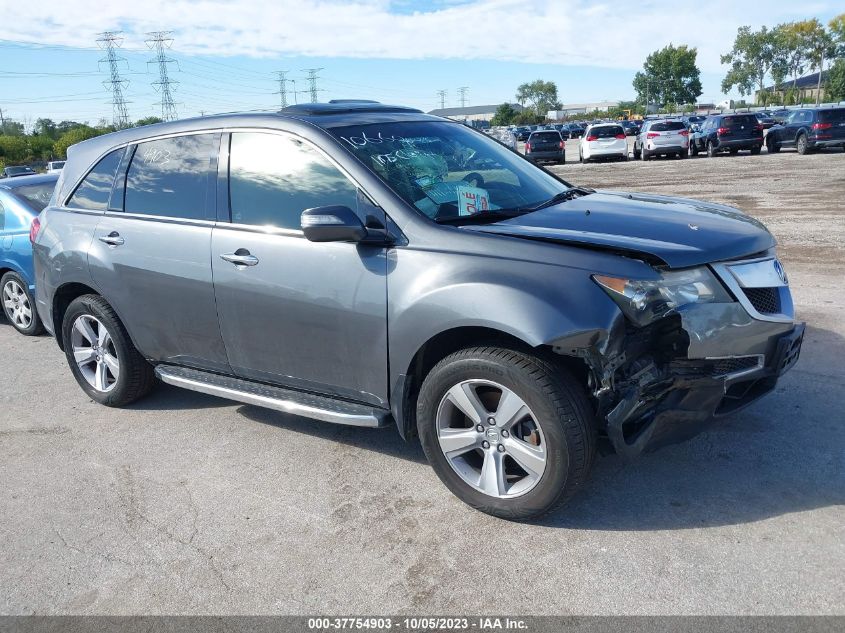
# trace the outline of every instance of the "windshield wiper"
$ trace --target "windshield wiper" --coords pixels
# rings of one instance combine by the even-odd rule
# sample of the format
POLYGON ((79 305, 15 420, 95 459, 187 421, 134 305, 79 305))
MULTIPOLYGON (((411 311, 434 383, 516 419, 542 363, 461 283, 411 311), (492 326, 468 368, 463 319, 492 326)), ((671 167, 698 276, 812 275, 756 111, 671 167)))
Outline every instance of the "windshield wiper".
POLYGON ((588 195, 595 192, 592 189, 579 187, 573 187, 565 191, 560 192, 549 199, 539 204, 532 207, 527 207, 519 209, 521 211, 527 213, 537 211, 574 198, 588 195))

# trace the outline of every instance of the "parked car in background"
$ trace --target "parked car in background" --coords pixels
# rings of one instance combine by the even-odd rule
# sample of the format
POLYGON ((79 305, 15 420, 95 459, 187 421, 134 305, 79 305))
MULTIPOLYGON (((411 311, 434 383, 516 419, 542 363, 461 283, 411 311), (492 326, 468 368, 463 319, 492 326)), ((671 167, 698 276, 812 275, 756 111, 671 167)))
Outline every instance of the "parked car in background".
POLYGON ((523 142, 527 140, 530 135, 531 131, 527 126, 521 126, 516 128, 515 133, 517 140, 523 142))
POLYGON ((781 124, 785 122, 789 115, 793 110, 786 109, 782 109, 776 110, 770 113, 771 117, 775 120, 775 123, 779 123, 781 124))
POLYGON ((683 117, 682 121, 686 124, 688 130, 690 130, 694 127, 701 124, 707 117, 704 115, 692 115, 683 117))
POLYGON ((47 173, 55 173, 60 172, 63 168, 66 161, 51 161, 47 163, 46 169, 47 173))
POLYGON ((776 123, 775 119, 767 112, 756 112, 755 115, 758 121, 763 127, 764 130, 768 129, 775 125, 776 123))
POLYGON ((618 123, 623 127, 625 132, 626 136, 634 136, 639 132, 639 127, 632 121, 627 120, 623 120, 618 123))
POLYGON ((33 169, 27 166, 8 166, 3 169, 1 177, 0 178, 12 178, 33 175, 37 174, 33 169))
POLYGON ((552 129, 532 132, 525 144, 525 157, 534 163, 549 162, 561 164, 565 164, 565 142, 558 131, 552 129))
POLYGON ((646 161, 653 157, 662 155, 683 158, 687 155, 689 144, 689 132, 684 121, 667 119, 646 120, 635 140, 633 150, 634 158, 646 161))
POLYGON ((579 161, 584 162, 601 159, 627 160, 628 154, 627 138, 623 127, 617 123, 601 123, 588 126, 579 145, 579 161))
POLYGON ((775 153, 784 147, 795 147, 799 154, 805 154, 826 147, 845 147, 845 108, 805 108, 792 111, 785 123, 772 127, 767 134, 766 141, 767 148, 770 153, 775 153))
POLYGON ((714 115, 707 118, 701 126, 700 132, 694 135, 689 150, 691 156, 705 151, 709 157, 715 157, 718 153, 727 152, 733 155, 742 150, 748 150, 753 154, 759 154, 762 148, 764 132, 763 127, 754 114, 746 113, 739 114, 714 115))
MULTIPOLYGON (((405 439, 419 437, 427 459, 446 486, 468 505, 493 515, 519 521, 550 512, 586 485, 599 440, 628 458, 692 436, 720 416, 744 407, 772 390, 798 359, 805 325, 796 321, 786 275, 776 257, 775 240, 761 223, 726 205, 638 193, 597 191, 563 182, 474 129, 412 109, 362 102, 293 105, 276 113, 209 116, 122 130, 71 146, 59 189, 33 226, 38 310, 85 395, 103 406, 123 407, 149 394, 158 379, 172 385, 324 421, 368 427, 395 425, 405 439)), ((296 494, 309 495, 313 481, 303 472, 296 494)))
POLYGON ((32 246, 30 240, 30 229, 33 221, 44 207, 48 204, 58 179, 58 173, 18 177, 0 182, 0 299, 6 319, 19 332, 25 335, 36 335, 42 331, 42 325, 35 308, 34 291, 35 280, 32 259, 32 246))

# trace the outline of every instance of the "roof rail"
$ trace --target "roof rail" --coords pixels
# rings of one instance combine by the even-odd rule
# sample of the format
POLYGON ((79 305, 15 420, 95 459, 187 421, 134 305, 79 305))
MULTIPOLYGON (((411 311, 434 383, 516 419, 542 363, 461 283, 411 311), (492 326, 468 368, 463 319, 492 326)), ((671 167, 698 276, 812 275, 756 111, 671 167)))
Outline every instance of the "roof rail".
POLYGON ((423 113, 419 110, 407 107, 382 104, 376 101, 367 100, 339 99, 323 103, 312 103, 291 105, 279 110, 281 114, 314 115, 326 115, 373 112, 388 113, 423 113))

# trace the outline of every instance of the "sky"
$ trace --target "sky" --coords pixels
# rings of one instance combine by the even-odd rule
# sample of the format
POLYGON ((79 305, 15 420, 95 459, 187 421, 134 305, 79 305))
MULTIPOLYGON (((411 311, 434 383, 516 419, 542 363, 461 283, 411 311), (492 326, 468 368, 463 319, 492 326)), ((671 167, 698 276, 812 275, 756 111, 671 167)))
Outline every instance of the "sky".
POLYGON ((430 110, 440 106, 439 90, 447 90, 446 107, 459 106, 458 87, 467 86, 467 106, 512 102, 518 85, 538 78, 555 82, 563 104, 634 99, 631 81, 649 53, 670 43, 696 46, 703 87, 702 102, 719 102, 724 96, 719 85, 725 72, 719 55, 730 50, 738 26, 759 26, 815 17, 825 22, 845 9, 844 0, 775 0, 641 1, 523 0, 153 0, 108 3, 100 0, 25 3, 18 0, 0 0, 0 108, 5 116, 31 124, 39 117, 95 122, 112 118, 111 96, 102 82, 108 78, 97 34, 106 31, 120 31, 119 68, 130 119, 160 114, 157 65, 145 40, 151 31, 171 31, 168 67, 179 117, 208 113, 279 108, 277 71, 288 70, 287 101, 310 101, 305 69, 318 68, 318 99, 367 98, 430 110))

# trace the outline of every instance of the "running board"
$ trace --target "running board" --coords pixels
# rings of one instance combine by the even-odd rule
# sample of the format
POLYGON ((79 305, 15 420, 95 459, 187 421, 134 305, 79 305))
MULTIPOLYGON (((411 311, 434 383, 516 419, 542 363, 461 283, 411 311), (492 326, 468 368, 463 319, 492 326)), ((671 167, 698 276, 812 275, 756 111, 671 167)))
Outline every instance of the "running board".
POLYGON ((170 365, 158 365, 155 369, 156 376, 165 383, 190 390, 244 403, 276 410, 291 414, 332 423, 364 427, 379 427, 387 425, 388 412, 364 405, 352 403, 323 396, 276 387, 234 377, 221 375, 194 369, 170 365))

